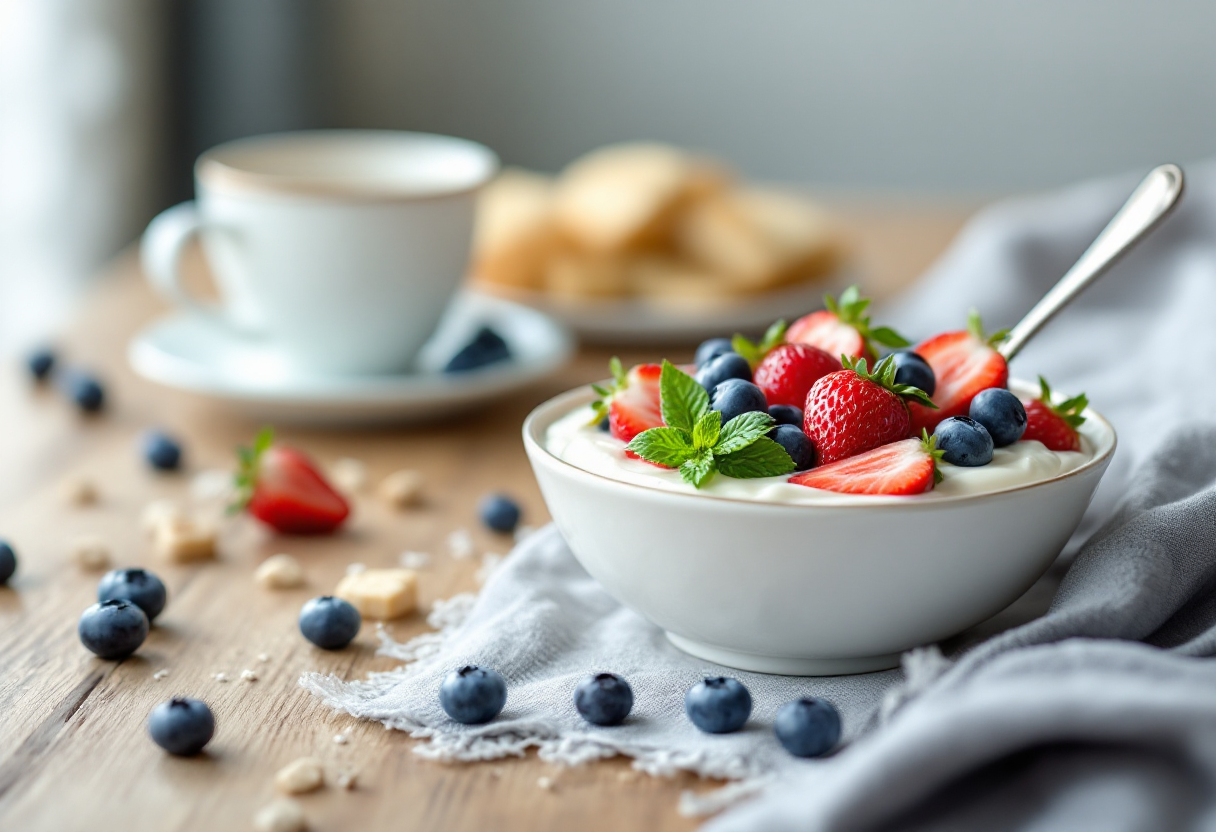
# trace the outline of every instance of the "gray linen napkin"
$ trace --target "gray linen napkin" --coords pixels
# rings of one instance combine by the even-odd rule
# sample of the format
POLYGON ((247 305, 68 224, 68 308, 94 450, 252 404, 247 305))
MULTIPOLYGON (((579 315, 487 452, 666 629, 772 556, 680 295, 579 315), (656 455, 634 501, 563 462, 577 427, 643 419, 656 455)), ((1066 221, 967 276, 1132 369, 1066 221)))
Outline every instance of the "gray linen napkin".
MULTIPOLYGON (((1066 558, 1080 547, 1046 616, 971 646, 952 664, 933 650, 913 652, 901 671, 817 679, 766 676, 720 669, 674 650, 656 629, 610 599, 578 566, 552 527, 517 546, 477 598, 457 598, 432 614, 439 632, 400 646, 386 637, 383 652, 413 663, 355 684, 311 674, 300 682, 338 709, 431 739, 415 750, 440 759, 490 759, 536 747, 545 758, 570 764, 622 752, 652 774, 684 769, 740 781, 712 799, 687 799, 687 811, 712 809, 753 791, 763 793, 711 822, 713 830, 858 829, 1106 830, 1215 828, 1216 816, 1216 666, 1196 658, 1216 652, 1216 391, 1209 368, 1216 351, 1216 167, 1190 170, 1189 193, 1177 215, 1038 337, 1015 362, 1013 374, 1045 374, 1062 393, 1085 392, 1120 432, 1120 451, 1066 558), (828 698, 839 706, 846 726, 846 747, 828 759, 804 762, 785 755, 768 730, 779 704, 807 693, 828 698), (445 672, 468 661, 493 665, 505 675, 511 688, 505 713, 488 726, 455 726, 440 710, 435 692, 445 672), (752 720, 740 734, 711 737, 697 733, 682 715, 682 692, 705 673, 733 674, 749 686, 757 703, 752 720), (570 696, 581 675, 600 670, 622 672, 636 689, 636 714, 619 728, 595 729, 578 720, 570 696)), ((914 337, 957 326, 971 306, 979 307, 992 327, 1014 323, 1076 258, 1136 183, 1131 177, 996 206, 977 218, 914 294, 881 314, 914 337)))

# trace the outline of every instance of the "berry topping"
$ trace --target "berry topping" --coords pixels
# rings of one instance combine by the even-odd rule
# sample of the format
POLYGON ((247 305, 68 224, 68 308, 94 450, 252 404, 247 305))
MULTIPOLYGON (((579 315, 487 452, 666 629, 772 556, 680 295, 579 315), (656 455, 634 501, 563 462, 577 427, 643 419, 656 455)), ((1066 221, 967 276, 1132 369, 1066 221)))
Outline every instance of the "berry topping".
POLYGON ((982 424, 966 416, 954 416, 941 421, 937 426, 934 435, 937 447, 941 452, 943 461, 961 467, 977 467, 986 465, 992 461, 994 443, 992 438, 982 424))
POLYGON ((479 505, 479 515, 482 522, 486 527, 496 532, 509 533, 513 532, 519 523, 521 511, 517 503, 507 496, 502 494, 491 494, 483 498, 479 505))
POLYGON ((708 392, 712 392, 716 387, 726 381, 736 379, 750 382, 752 378, 752 371, 751 366, 745 358, 737 353, 727 352, 712 359, 696 371, 696 381, 704 387, 708 392))
POLYGON ((980 317, 973 309, 969 317, 967 330, 943 333, 924 341, 914 351, 926 360, 935 374, 936 388, 932 397, 936 410, 914 403, 910 404, 913 434, 917 434, 923 429, 932 432, 940 421, 951 416, 967 415, 973 398, 984 389, 1006 386, 1008 375, 1006 360, 995 347, 1007 337, 1007 331, 1002 330, 990 336, 985 335, 980 317))
POLYGON ((781 745, 792 755, 805 758, 818 757, 828 752, 838 743, 841 733, 841 719, 835 707, 825 700, 814 697, 805 697, 785 704, 780 708, 774 723, 774 732, 781 745))
POLYGON ((893 359, 896 369, 895 379, 897 383, 916 387, 922 390, 929 396, 933 396, 936 388, 936 376, 926 360, 914 351, 900 351, 892 354, 893 359))
POLYGON ((935 446, 935 439, 926 435, 919 439, 913 438, 901 440, 794 476, 789 481, 794 484, 841 493, 880 495, 907 495, 923 493, 931 490, 940 477, 936 464, 941 455, 935 446))
POLYGON ((717 734, 734 732, 743 727, 750 715, 752 708, 752 699, 746 687, 736 679, 721 677, 708 677, 688 690, 685 697, 685 710, 690 721, 703 732, 717 734))
POLYGON ((865 359, 854 362, 846 358, 845 369, 826 375, 813 385, 807 397, 803 428, 818 453, 820 464, 828 464, 907 437, 910 429, 910 416, 905 397, 929 403, 928 397, 917 388, 896 384, 894 380, 895 370, 893 359, 889 356, 881 360, 870 373, 865 359))
POLYGON ((171 437, 159 431, 148 431, 143 438, 143 455, 150 466, 158 470, 169 471, 175 470, 180 466, 182 455, 181 445, 171 437))
POLYGON ((730 338, 719 337, 706 340, 696 350, 694 361, 695 366, 699 368, 720 355, 734 351, 730 338))
POLYGON ((1089 404, 1084 393, 1054 405, 1051 390, 1046 380, 1040 377, 1041 394, 1039 398, 1026 403, 1026 427, 1021 439, 1039 441, 1052 451, 1081 451, 1081 442, 1077 428, 1086 421, 1082 413, 1089 404))
POLYGON ((652 364, 637 365, 626 374, 618 358, 614 357, 609 362, 614 381, 610 387, 591 385, 600 397, 594 404, 596 422, 608 417, 610 433, 618 439, 627 443, 643 431, 663 425, 660 404, 660 365, 652 364))
POLYGON ((358 633, 362 623, 361 615, 353 605, 345 600, 331 596, 321 596, 309 600, 302 606, 298 621, 299 630, 306 639, 318 647, 328 650, 339 650, 348 646, 358 633))
POLYGON ((98 601, 103 602, 116 599, 129 601, 139 607, 151 622, 162 612, 166 604, 167 592, 164 584, 156 575, 143 569, 130 568, 112 570, 104 575, 98 585, 98 601))
POLYGON ((1003 447, 1012 444, 1022 438, 1027 422, 1026 410, 1020 400, 1011 392, 1004 388, 989 388, 978 393, 972 400, 969 410, 970 418, 983 425, 991 436, 995 447, 1003 447))
POLYGON ((749 381, 738 379, 727 379, 713 388, 710 398, 711 402, 711 409, 720 413, 723 425, 744 413, 753 412, 767 413, 768 404, 764 394, 759 387, 749 381))
POLYGON ((806 315, 790 326, 786 336, 787 342, 810 344, 834 356, 846 355, 855 359, 862 358, 877 359, 878 353, 875 344, 898 349, 910 343, 890 327, 871 327, 869 318, 865 313, 871 301, 862 297, 857 286, 851 286, 842 293, 838 301, 828 294, 824 299, 826 309, 806 315))
POLYGON ((472 340, 451 358, 443 369, 444 373, 457 373, 480 368, 494 363, 511 360, 512 355, 506 342, 496 331, 483 325, 472 340))
POLYGON ((236 478, 237 499, 233 510, 243 509, 256 518, 279 532, 293 534, 317 534, 330 533, 340 526, 349 514, 350 508, 346 501, 326 480, 312 461, 302 451, 274 443, 272 429, 266 428, 259 433, 252 448, 238 448, 239 466, 236 478))
POLYGON ((78 633, 81 641, 86 648, 103 659, 123 659, 135 652, 143 643, 149 633, 149 621, 142 609, 131 601, 116 599, 101 602, 86 609, 79 620, 78 633))
POLYGON ((34 380, 41 382, 48 379, 54 367, 56 360, 56 354, 49 348, 39 348, 28 354, 26 360, 27 368, 34 380))
POLYGON ((620 724, 630 714, 634 701, 633 693, 627 681, 618 675, 610 673, 599 673, 585 678, 576 688, 574 694, 574 703, 579 714, 587 721, 593 724, 603 726, 612 726, 620 724))
POLYGON ((212 712, 205 703, 194 699, 179 697, 162 703, 155 707, 149 716, 148 725, 149 733, 156 744, 171 754, 179 756, 190 756, 201 752, 214 735, 215 721, 212 712))
POLYGON ((785 424, 797 426, 800 430, 803 422, 803 412, 801 406, 781 405, 770 405, 768 409, 768 413, 778 425, 785 424))
POLYGON ((16 555, 11 545, 0 539, 0 586, 6 584, 11 577, 15 574, 17 567, 17 560, 16 555))
POLYGON ((796 472, 810 469, 815 465, 816 455, 814 446, 799 426, 788 424, 779 424, 765 435, 781 446, 789 455, 794 463, 796 472))
POLYGON ((76 405, 83 413, 98 413, 105 405, 105 392, 100 382, 92 376, 80 371, 74 371, 66 376, 61 384, 64 392, 76 405))
POLYGON ((805 404, 808 392, 815 382, 827 374, 840 370, 842 366, 838 358, 816 347, 805 344, 784 344, 769 352, 758 364, 754 373, 754 381, 771 404, 789 405, 800 408, 805 404))
POLYGON ((501 675, 493 669, 469 665, 453 671, 447 675, 441 684, 439 694, 440 704, 449 717, 462 724, 482 724, 494 719, 502 710, 506 702, 507 690, 505 681, 501 675))

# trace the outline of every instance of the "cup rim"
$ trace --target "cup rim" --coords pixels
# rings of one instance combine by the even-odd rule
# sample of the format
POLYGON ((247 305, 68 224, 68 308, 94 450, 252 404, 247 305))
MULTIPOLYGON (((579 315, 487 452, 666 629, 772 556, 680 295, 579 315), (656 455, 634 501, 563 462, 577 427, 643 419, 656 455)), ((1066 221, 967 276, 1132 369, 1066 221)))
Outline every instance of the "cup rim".
POLYGON ((490 148, 471 140, 438 134, 411 131, 356 129, 352 130, 307 130, 263 134, 225 142, 204 151, 193 166, 197 184, 216 191, 313 198, 351 202, 414 202, 463 196, 478 191, 498 173, 501 165, 499 158, 490 148), (458 184, 450 187, 434 186, 407 189, 390 185, 379 187, 330 181, 320 177, 264 171, 240 164, 233 156, 245 152, 269 148, 314 147, 318 149, 337 144, 359 145, 380 149, 403 141, 466 154, 473 161, 476 171, 458 184))
MULTIPOLYGON (((561 458, 548 449, 541 431, 574 408, 589 403, 597 396, 589 384, 566 391, 536 406, 527 416, 522 426, 523 440, 530 457, 558 467, 568 474, 581 475, 616 486, 663 498, 706 500, 754 506, 759 509, 816 511, 821 510, 864 510, 893 509, 916 510, 920 504, 927 510, 969 501, 982 500, 1045 486, 1079 476, 1107 465, 1117 448, 1118 438, 1116 431, 1107 419, 1089 407, 1083 414, 1103 426, 1111 441, 1103 448, 1099 448, 1093 458, 1072 470, 1040 481, 1012 486, 992 491, 943 497, 921 503, 912 502, 918 495, 906 497, 873 495, 872 499, 857 502, 803 503, 769 502, 710 494, 679 492, 620 480, 584 469, 561 458)), ((1026 382, 1010 378, 1009 385, 1027 390, 1038 389, 1026 382)))

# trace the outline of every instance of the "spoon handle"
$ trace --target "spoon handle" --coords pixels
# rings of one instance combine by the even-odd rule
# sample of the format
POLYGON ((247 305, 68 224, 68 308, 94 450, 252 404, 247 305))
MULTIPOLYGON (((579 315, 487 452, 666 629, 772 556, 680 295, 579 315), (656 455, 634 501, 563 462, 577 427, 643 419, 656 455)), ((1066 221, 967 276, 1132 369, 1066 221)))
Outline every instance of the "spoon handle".
POLYGON ((1117 213, 1078 260, 1058 282, 1010 332, 1009 336, 998 349, 1007 360, 1012 359, 1039 330, 1088 286, 1104 274, 1126 252, 1158 225, 1176 204, 1183 191, 1184 179, 1182 170, 1175 164, 1164 164, 1151 171, 1139 185, 1117 213))

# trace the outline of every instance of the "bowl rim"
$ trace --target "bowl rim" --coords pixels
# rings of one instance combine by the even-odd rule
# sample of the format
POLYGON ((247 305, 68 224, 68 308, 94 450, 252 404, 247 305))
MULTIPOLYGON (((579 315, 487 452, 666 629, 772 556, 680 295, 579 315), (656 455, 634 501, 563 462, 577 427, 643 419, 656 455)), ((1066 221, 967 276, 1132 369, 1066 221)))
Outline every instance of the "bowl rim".
MULTIPOLYGON (((624 488, 659 495, 663 498, 706 499, 729 503, 749 505, 767 509, 818 510, 897 508, 912 508, 919 504, 927 506, 943 506, 986 499, 1045 486, 1079 476, 1107 464, 1118 446, 1117 432, 1108 420, 1092 408, 1086 408, 1083 415, 1104 427, 1110 438, 1108 446, 1098 449, 1093 458, 1072 470, 1040 481, 1011 486, 991 491, 942 497, 921 503, 915 502, 920 495, 849 495, 860 498, 860 502, 791 503, 762 501, 704 493, 686 493, 620 480, 587 470, 562 459, 547 448, 540 434, 540 422, 548 417, 543 427, 547 429, 552 423, 572 410, 593 400, 596 394, 589 384, 563 392, 535 406, 522 423, 522 431, 525 448, 534 459, 538 456, 549 463, 573 473, 624 488)), ((1010 378, 1009 386, 1029 391, 1038 390, 1037 386, 1023 380, 1010 378)), ((606 386, 610 381, 596 382, 606 386)))

